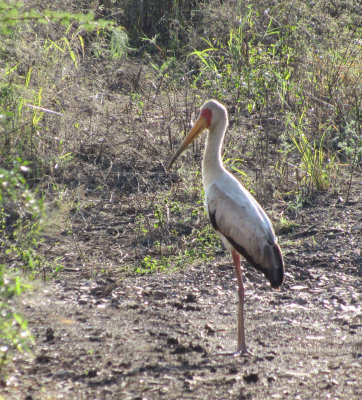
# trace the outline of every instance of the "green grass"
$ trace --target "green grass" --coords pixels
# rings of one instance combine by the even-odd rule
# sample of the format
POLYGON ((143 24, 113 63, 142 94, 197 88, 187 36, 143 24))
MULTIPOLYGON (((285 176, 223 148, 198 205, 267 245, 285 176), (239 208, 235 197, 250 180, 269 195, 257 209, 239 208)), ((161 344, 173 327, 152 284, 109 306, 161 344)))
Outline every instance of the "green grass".
MULTIPOLYGON (((326 156, 326 151, 324 146, 325 136, 327 132, 324 132, 320 138, 311 142, 304 130, 304 117, 303 113, 298 122, 298 125, 291 123, 291 132, 289 135, 292 142, 299 154, 301 159, 300 164, 301 175, 300 180, 300 184, 304 184, 308 188, 312 185, 318 190, 327 190, 330 184, 330 176, 329 172, 335 168, 335 155, 326 156)), ((313 186, 310 191, 313 192, 313 186)))
POLYGON ((299 226, 299 225, 297 222, 293 221, 286 217, 282 216, 277 220, 277 221, 275 225, 275 230, 277 234, 286 234, 292 232, 295 228, 299 226))

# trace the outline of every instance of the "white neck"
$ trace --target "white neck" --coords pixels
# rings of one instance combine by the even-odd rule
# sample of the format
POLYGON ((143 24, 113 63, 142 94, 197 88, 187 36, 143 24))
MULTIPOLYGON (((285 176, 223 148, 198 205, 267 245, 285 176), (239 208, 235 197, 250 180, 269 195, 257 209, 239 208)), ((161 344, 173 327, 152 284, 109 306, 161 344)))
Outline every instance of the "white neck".
POLYGON ((221 155, 221 150, 224 136, 227 125, 226 121, 221 120, 218 124, 214 125, 209 131, 207 137, 202 165, 203 175, 203 183, 205 188, 212 183, 212 182, 218 175, 220 173, 225 170, 222 164, 221 155))

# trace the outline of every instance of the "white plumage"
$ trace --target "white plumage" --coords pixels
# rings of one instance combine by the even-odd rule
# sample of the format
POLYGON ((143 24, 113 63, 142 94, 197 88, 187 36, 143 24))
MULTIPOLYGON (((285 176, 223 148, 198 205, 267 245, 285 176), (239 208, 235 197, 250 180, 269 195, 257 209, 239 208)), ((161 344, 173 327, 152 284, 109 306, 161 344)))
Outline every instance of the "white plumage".
POLYGON ((202 173, 205 192, 205 205, 212 225, 221 238, 227 249, 231 251, 237 276, 239 291, 238 334, 238 345, 237 352, 243 354, 247 353, 244 329, 244 291, 240 261, 240 255, 244 256, 255 268, 264 273, 273 288, 279 288, 284 279, 284 267, 282 255, 275 236, 271 222, 260 205, 232 174, 225 169, 221 160, 221 149, 224 136, 228 123, 228 118, 226 108, 214 99, 205 103, 201 109, 200 116, 169 164, 169 169, 185 148, 205 129, 209 129, 203 160, 202 173))

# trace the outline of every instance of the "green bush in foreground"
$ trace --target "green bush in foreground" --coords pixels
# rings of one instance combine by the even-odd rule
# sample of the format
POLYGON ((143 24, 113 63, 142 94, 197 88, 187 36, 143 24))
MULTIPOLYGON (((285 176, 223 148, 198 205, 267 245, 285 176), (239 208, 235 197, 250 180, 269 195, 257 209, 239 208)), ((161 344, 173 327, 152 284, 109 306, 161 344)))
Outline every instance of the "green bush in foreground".
MULTIPOLYGON (((43 213, 41 200, 36 199, 34 193, 28 189, 23 173, 27 173, 28 167, 18 159, 11 171, 0 167, 0 252, 3 256, 11 252, 16 252, 19 257, 19 266, 26 267, 25 254, 31 255, 36 247, 36 239, 43 213)), ((10 351, 14 349, 19 351, 26 350, 33 339, 27 327, 27 322, 14 309, 12 302, 13 297, 19 295, 31 285, 24 283, 17 269, 6 268, 5 264, 0 264, 0 372, 10 351)))
POLYGON ((14 296, 19 295, 31 286, 22 282, 19 276, 7 273, 4 265, 0 265, 0 340, 1 344, 0 349, 0 376, 2 369, 11 350, 23 351, 24 350, 29 351, 29 345, 33 342, 33 338, 27 327, 27 321, 22 316, 15 312, 9 302, 14 296))

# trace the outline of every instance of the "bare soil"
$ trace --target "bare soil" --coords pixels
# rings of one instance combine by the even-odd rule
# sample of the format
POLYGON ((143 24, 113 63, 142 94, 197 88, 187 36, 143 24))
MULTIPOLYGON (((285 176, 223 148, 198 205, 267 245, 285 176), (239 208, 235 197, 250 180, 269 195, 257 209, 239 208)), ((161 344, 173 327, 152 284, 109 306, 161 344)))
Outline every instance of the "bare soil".
MULTIPOLYGON (((361 259, 359 251, 361 228, 361 203, 357 190, 346 204, 337 196, 328 193, 316 195, 310 205, 302 210, 302 223, 292 231, 279 236, 286 263, 286 280, 280 292, 270 289, 264 278, 245 263, 246 309, 246 330, 247 344, 254 355, 243 357, 218 354, 236 350, 237 301, 236 280, 230 255, 226 253, 218 255, 214 261, 198 266, 188 266, 176 272, 141 276, 125 276, 118 267, 108 267, 107 273, 94 275, 94 262, 88 265, 75 257, 70 239, 63 238, 62 246, 66 265, 56 281, 41 284, 33 293, 21 299, 20 310, 28 320, 37 344, 33 347, 34 358, 22 353, 7 367, 8 379, 0 391, 6 399, 271 399, 360 399, 362 395, 361 360, 362 355, 360 293, 361 259)), ((116 221, 112 224, 95 225, 91 239, 82 241, 83 253, 94 254, 95 248, 111 258, 118 238, 114 233, 117 224, 122 225, 122 218, 116 221)), ((98 205, 101 218, 107 222, 121 206, 110 200, 98 205)))

